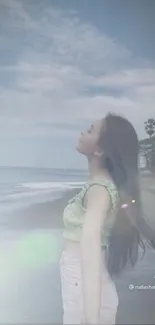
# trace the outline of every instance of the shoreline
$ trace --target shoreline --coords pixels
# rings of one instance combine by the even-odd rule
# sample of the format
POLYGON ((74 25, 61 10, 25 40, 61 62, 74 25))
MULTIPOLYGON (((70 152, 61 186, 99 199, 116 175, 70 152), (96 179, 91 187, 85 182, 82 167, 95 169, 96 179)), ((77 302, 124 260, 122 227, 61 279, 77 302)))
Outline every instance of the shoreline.
POLYGON ((37 228, 35 229, 59 228, 63 228, 63 211, 65 207, 68 203, 69 199, 76 195, 80 190, 81 189, 77 188, 75 189, 69 190, 64 193, 63 197, 55 199, 54 201, 47 201, 43 203, 37 203, 30 206, 26 208, 18 210, 17 212, 13 212, 10 216, 7 217, 7 222, 6 227, 12 230, 28 229, 32 229, 37 228))

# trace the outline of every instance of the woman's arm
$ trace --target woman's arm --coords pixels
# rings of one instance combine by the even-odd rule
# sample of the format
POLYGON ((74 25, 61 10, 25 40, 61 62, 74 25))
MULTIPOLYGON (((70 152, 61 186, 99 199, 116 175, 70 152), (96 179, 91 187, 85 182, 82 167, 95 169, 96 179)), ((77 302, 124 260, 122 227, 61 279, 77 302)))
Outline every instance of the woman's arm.
POLYGON ((90 188, 87 194, 87 206, 84 223, 82 235, 81 245, 82 265, 82 278, 83 288, 84 310, 84 324, 99 324, 99 320, 101 297, 101 283, 102 267, 101 244, 101 231, 105 217, 106 217, 109 206, 110 199, 107 190, 103 187, 96 185, 90 188))

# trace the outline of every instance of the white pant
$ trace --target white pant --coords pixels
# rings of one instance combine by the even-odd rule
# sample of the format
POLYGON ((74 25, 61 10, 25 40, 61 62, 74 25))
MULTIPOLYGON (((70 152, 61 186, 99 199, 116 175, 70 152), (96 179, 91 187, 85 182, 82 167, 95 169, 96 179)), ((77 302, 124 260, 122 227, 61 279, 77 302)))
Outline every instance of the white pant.
MULTIPOLYGON (((63 324, 82 324, 83 320, 83 304, 81 276, 81 263, 79 258, 75 258, 70 256, 65 252, 63 252, 61 257, 60 264, 61 288, 62 289, 63 315, 63 324)), ((100 324, 104 324, 109 325, 115 324, 115 320, 118 306, 118 297, 115 286, 109 276, 107 271, 105 271, 102 278, 102 286, 100 318, 100 324)))

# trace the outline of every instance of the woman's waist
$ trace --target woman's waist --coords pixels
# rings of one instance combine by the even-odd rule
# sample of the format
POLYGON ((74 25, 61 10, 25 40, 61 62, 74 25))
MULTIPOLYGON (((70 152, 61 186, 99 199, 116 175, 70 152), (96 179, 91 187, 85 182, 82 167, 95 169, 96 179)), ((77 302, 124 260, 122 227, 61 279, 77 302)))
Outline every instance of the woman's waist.
MULTIPOLYGON (((81 244, 80 242, 72 241, 68 239, 64 239, 63 246, 63 252, 66 256, 68 255, 70 257, 81 258, 81 244)), ((102 256, 103 256, 105 252, 107 247, 104 245, 101 246, 102 256)))
MULTIPOLYGON (((81 238, 82 236, 82 227, 65 227, 63 233, 63 237, 66 242, 67 242, 67 246, 69 243, 69 250, 70 248, 70 244, 71 246, 73 242, 73 247, 77 247, 74 249, 78 249, 79 250, 81 238)), ((102 249, 104 249, 108 246, 109 242, 109 232, 106 231, 106 228, 105 230, 101 232, 101 245, 102 249)), ((71 248, 72 250, 72 247, 71 248)))
POLYGON ((81 254, 81 247, 80 242, 78 242, 72 241, 68 239, 64 239, 63 246, 63 253, 67 256, 71 257, 75 257, 80 258, 81 254))

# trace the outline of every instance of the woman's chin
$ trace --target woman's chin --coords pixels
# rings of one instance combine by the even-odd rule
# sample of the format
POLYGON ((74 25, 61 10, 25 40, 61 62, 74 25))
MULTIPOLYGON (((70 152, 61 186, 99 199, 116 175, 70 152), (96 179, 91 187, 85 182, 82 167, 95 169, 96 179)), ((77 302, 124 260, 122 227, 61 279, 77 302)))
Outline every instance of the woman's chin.
POLYGON ((81 148, 80 147, 80 143, 78 142, 75 147, 75 148, 78 152, 82 154, 81 148))
POLYGON ((85 152, 84 152, 79 148, 81 147, 76 146, 76 149, 78 153, 85 156, 86 155, 85 152))
POLYGON ((79 143, 77 143, 75 147, 75 149, 79 152, 80 152, 79 149, 79 143))

